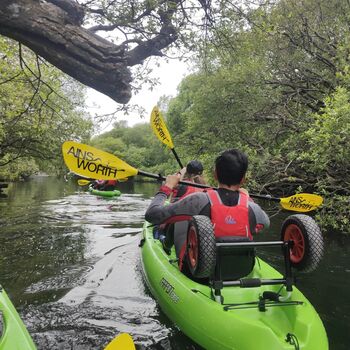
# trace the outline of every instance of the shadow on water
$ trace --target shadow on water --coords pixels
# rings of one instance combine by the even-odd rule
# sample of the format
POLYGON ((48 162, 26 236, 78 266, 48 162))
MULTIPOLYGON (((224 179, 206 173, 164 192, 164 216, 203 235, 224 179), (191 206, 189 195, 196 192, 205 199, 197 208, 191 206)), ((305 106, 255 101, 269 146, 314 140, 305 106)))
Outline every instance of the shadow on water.
MULTIPOLYGON (((65 182, 57 178, 44 177, 25 182, 11 184, 6 192, 8 198, 0 198, 0 256, 1 266, 0 281, 12 298, 39 349, 100 349, 119 332, 131 333, 139 349, 200 350, 197 346, 174 326, 163 314, 145 286, 142 275, 138 244, 145 210, 157 188, 153 183, 123 183, 118 186, 123 196, 112 199, 99 198, 85 192, 86 188, 77 186, 76 181, 65 182)), ((348 239, 337 236, 337 238, 327 238, 325 259, 316 273, 298 277, 298 286, 312 302, 324 321, 330 339, 331 349, 342 350, 348 349, 347 343, 350 308, 347 298, 350 283, 346 277, 350 276, 348 261, 350 243, 348 239)), ((278 239, 278 232, 283 216, 273 217, 272 233, 263 234, 259 239, 278 239)), ((279 254, 269 252, 262 255, 273 265, 280 266, 279 254)))

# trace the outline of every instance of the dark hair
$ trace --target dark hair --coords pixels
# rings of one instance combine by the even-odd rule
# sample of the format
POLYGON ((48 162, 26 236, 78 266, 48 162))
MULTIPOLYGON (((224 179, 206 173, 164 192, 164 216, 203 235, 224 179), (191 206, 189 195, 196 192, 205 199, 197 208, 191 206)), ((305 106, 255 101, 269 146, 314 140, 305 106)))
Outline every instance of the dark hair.
POLYGON ((219 183, 221 183, 229 186, 232 185, 236 185, 240 183, 242 179, 245 175, 248 167, 248 159, 246 155, 242 152, 236 149, 230 149, 223 152, 216 158, 215 163, 215 167, 219 183))
POLYGON ((186 172, 190 175, 201 175, 203 171, 203 166, 201 162, 197 160, 193 160, 189 162, 186 167, 186 172))

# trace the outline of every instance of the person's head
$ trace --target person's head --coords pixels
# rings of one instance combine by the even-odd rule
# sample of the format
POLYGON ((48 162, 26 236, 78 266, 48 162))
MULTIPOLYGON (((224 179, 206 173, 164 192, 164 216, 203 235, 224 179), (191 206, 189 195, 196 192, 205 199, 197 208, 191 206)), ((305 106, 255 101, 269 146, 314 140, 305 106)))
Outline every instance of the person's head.
POLYGON ((203 166, 201 162, 197 160, 191 160, 187 165, 186 167, 186 171, 184 177, 184 179, 187 179, 197 183, 204 183, 204 179, 202 177, 203 170, 203 166))
POLYGON ((188 173, 190 175, 202 175, 203 171, 203 166, 201 162, 197 160, 192 160, 187 164, 186 169, 186 173, 188 173))
POLYGON ((219 183, 229 186, 234 185, 238 185, 242 183, 244 179, 248 166, 248 159, 246 155, 242 152, 236 149, 230 149, 223 152, 216 158, 215 163, 215 171, 216 177, 219 183))

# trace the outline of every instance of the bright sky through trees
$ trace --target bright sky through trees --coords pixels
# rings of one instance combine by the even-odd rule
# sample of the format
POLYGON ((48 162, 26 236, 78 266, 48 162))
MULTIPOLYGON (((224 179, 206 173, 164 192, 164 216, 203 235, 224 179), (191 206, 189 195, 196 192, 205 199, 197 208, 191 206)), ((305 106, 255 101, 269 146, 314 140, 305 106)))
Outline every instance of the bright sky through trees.
MULTIPOLYGON (((130 104, 138 104, 146 110, 146 118, 141 118, 135 111, 128 115, 125 115, 121 112, 117 114, 117 119, 113 119, 104 123, 100 128, 99 133, 107 131, 112 128, 113 121, 127 120, 130 127, 137 123, 144 122, 148 122, 148 118, 154 105, 156 105, 160 97, 164 95, 170 96, 175 96, 177 91, 177 87, 185 75, 189 74, 187 64, 178 60, 169 60, 169 62, 162 60, 159 67, 155 67, 152 76, 159 78, 159 84, 154 87, 152 91, 150 91, 148 85, 131 98, 130 104)), ((117 109, 118 104, 108 97, 90 88, 87 95, 87 104, 92 115, 98 114, 99 115, 112 113, 117 109)))

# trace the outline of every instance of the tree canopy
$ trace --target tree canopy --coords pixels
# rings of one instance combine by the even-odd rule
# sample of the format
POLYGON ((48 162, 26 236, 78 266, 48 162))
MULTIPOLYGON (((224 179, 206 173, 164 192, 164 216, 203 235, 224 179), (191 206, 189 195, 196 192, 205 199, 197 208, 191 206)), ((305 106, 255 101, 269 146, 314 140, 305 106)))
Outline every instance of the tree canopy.
POLYGON ((207 169, 214 157, 220 150, 231 147, 244 149, 250 158, 250 187, 259 191, 279 195, 290 194, 299 190, 321 193, 326 199, 324 209, 319 215, 328 225, 348 232, 349 205, 349 154, 350 138, 348 130, 350 124, 349 101, 350 25, 349 14, 350 4, 346 1, 333 2, 312 0, 296 1, 279 1, 272 7, 260 7, 250 12, 238 31, 242 18, 237 16, 236 11, 226 11, 226 15, 231 17, 231 22, 222 22, 213 34, 211 44, 205 46, 199 60, 199 72, 185 79, 180 87, 179 95, 170 103, 167 115, 170 127, 182 125, 176 141, 180 145, 180 152, 205 153, 207 169))
POLYGON ((60 158, 60 149, 62 142, 68 139, 79 139, 89 137, 92 124, 84 109, 84 88, 73 80, 39 58, 24 47, 20 47, 12 40, 0 36, 0 77, 0 174, 8 178, 16 177, 19 173, 30 174, 39 168, 33 159, 44 161, 60 158), (13 162, 17 163, 16 167, 12 166, 5 168, 13 162))
MULTIPOLYGON (((185 78, 180 85, 178 95, 164 106, 165 117, 178 153, 184 162, 196 158, 204 162, 206 174, 210 180, 213 161, 220 151, 231 147, 243 149, 249 155, 250 163, 247 185, 251 191, 283 196, 300 191, 319 193, 326 199, 323 210, 318 212, 318 217, 324 225, 348 233, 350 184, 350 102, 350 74, 350 34, 349 3, 345 1, 334 2, 313 0, 289 0, 279 2, 272 6, 259 6, 239 16, 233 6, 225 8, 225 17, 216 18, 216 30, 210 33, 210 42, 203 42, 197 61, 197 72, 185 78)), ((176 164, 168 162, 171 157, 169 150, 164 150, 168 156, 168 161, 154 166, 171 172, 176 164)), ((134 160, 136 166, 146 167, 145 156, 134 160)))
MULTIPOLYGON (((178 95, 174 99, 162 98, 162 107, 178 153, 184 162, 197 157, 203 161, 209 178, 214 158, 223 149, 234 147, 244 150, 250 157, 249 189, 281 196, 300 191, 321 193, 326 199, 324 208, 318 215, 327 225, 347 232, 350 213, 348 203, 350 192, 349 168, 350 82, 350 6, 347 0, 332 1, 320 0, 240 1, 221 0, 214 2, 187 0, 164 1, 64 0, 3 0, 0 4, 0 33, 17 40, 77 80, 102 92, 121 103, 126 103, 131 96, 132 86, 131 68, 143 64, 148 57, 165 55, 170 48, 182 45, 191 51, 196 72, 182 80, 178 95)), ((112 130, 91 140, 95 146, 123 157, 134 166, 157 172, 172 172, 177 166, 169 151, 161 147, 146 124, 130 128, 118 122, 112 130)), ((36 97, 46 101, 46 96, 52 94, 45 84, 41 84, 36 97)), ((31 109, 19 108, 14 104, 7 109, 10 114, 19 115, 23 109, 30 116, 31 109)), ((6 73, 4 82, 15 80, 17 72, 6 73)), ((61 91, 52 101, 61 106, 58 96, 68 91, 60 85, 61 91)), ((34 57, 31 67, 39 75, 36 62, 42 62, 34 57)), ((49 83, 58 92, 55 82, 68 80, 60 78, 49 83)), ((67 109, 77 116, 80 110, 76 107, 67 109)), ((37 86, 34 74, 28 86, 37 86)), ((40 125, 34 120, 31 125, 40 125)))

